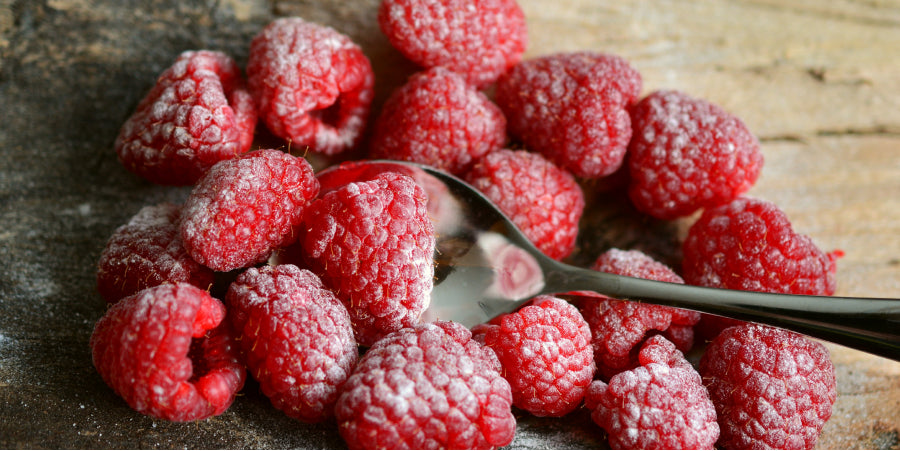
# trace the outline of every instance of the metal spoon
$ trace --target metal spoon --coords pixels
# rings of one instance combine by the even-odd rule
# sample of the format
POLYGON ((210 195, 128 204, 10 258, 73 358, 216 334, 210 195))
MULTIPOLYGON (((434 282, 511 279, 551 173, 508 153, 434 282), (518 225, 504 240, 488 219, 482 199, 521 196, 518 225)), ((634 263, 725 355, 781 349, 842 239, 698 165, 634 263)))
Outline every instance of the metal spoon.
POLYGON ((437 319, 456 321, 470 327, 514 310, 537 295, 589 291, 613 298, 689 309, 779 327, 895 360, 900 360, 900 299, 791 295, 709 288, 648 280, 589 270, 559 262, 541 253, 497 207, 477 190, 458 178, 427 166, 403 162, 380 160, 356 164, 392 168, 413 175, 429 192, 429 208, 437 233, 435 284, 429 308, 422 317, 426 321, 437 319))

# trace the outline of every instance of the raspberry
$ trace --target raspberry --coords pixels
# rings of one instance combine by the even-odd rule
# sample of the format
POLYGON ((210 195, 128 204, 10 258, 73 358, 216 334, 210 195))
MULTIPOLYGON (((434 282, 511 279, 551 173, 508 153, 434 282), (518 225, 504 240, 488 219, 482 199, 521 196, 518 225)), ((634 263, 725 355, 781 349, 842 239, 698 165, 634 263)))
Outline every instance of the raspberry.
POLYGON ((292 265, 281 265, 246 269, 230 286, 225 300, 242 350, 245 362, 263 392, 277 408, 289 416, 305 422, 319 422, 332 417, 339 389, 349 376, 357 360, 358 352, 348 313, 334 294, 323 286, 319 278, 312 273, 292 265))
POLYGON ((716 407, 721 433, 718 446, 728 449, 813 449, 824 424, 830 417, 836 397, 835 372, 826 347, 801 335, 778 328, 750 323, 726 329, 709 344, 699 363, 699 371, 709 390, 710 396, 716 407))
POLYGON ((424 68, 443 66, 464 76, 469 84, 481 89, 494 82, 498 76, 519 62, 527 46, 527 32, 524 14, 515 0, 383 0, 378 11, 378 23, 391 44, 409 59, 424 68))
POLYGON ((157 205, 144 207, 124 225, 118 227, 108 241, 100 256, 97 272, 97 290, 106 301, 111 303, 144 289, 167 282, 172 283, 185 282, 203 289, 209 289, 215 279, 213 271, 199 264, 189 256, 183 246, 178 227, 181 210, 180 206, 168 202, 157 205))
POLYGON ((172 421, 185 422, 199 420, 223 413, 231 404, 244 382, 245 370, 239 361, 231 330, 226 325, 218 325, 225 316, 224 305, 205 291, 184 282, 147 288, 112 305, 96 324, 90 342, 94 365, 104 381, 134 409, 143 414, 172 421))
MULTIPOLYGON (((601 296, 584 297, 580 304, 580 309, 591 328, 596 362, 600 374, 607 378, 638 364, 637 353, 641 343, 649 336, 660 333, 670 339, 682 350, 689 350, 693 344, 692 326, 700 320, 700 313, 677 308, 613 299, 601 296)), ((611 249, 598 257, 592 269, 610 273, 674 283, 683 283, 682 279, 671 269, 639 251, 626 251, 611 249)))
POLYGON ((228 271, 264 261, 277 248, 292 243, 296 238, 294 228, 299 225, 306 204, 318 194, 319 186, 309 162, 278 150, 263 149, 251 152, 234 159, 222 162, 212 167, 193 189, 183 208, 180 229, 185 248, 196 261, 218 271, 228 271))
POLYGON ((380 174, 386 172, 397 172, 411 177, 424 189, 427 199, 427 212, 435 228, 435 233, 439 235, 443 231, 453 231, 460 220, 461 210, 459 203, 450 193, 447 185, 419 167, 387 161, 378 162, 372 161, 359 162, 355 161, 348 161, 337 165, 331 166, 316 174, 321 186, 320 195, 340 188, 348 184, 355 182, 371 181, 380 174))
POLYGON ((554 259, 563 259, 573 251, 578 233, 578 226, 585 204, 581 189, 571 174, 555 165, 539 154, 523 151, 501 149, 484 156, 465 177, 466 181, 482 192, 506 214, 542 252, 554 259))
POLYGON ((514 405, 535 415, 559 417, 571 412, 581 404, 586 389, 592 380, 595 369, 590 328, 576 308, 564 300, 549 296, 539 296, 532 305, 525 306, 514 313, 503 315, 498 326, 488 326, 484 338, 484 344, 492 348, 500 360, 503 370, 503 375, 511 385, 514 405))
POLYGON ((646 341, 640 352, 640 367, 613 376, 608 384, 598 380, 592 383, 586 397, 586 405, 592 411, 591 418, 607 432, 611 449, 713 449, 720 433, 714 406, 699 374, 673 345, 660 335, 646 341))
POLYGON ((437 321, 399 330, 386 336, 367 351, 346 383, 335 408, 339 432, 351 449, 489 449, 508 445, 513 439, 516 423, 511 411, 511 395, 509 383, 498 373, 496 357, 492 351, 471 339, 471 331, 456 323, 437 321))
POLYGON ((683 268, 685 280, 690 284, 738 290, 819 295, 832 295, 835 290, 836 259, 843 254, 839 251, 827 254, 820 250, 809 237, 795 232, 784 212, 771 202, 751 197, 741 197, 728 204, 706 210, 690 228, 683 244, 683 268))
POLYGON ((717 206, 729 202, 747 191, 755 182, 764 163, 758 141, 741 120, 712 103, 675 91, 657 91, 650 94, 635 105, 631 111, 633 138, 630 144, 628 165, 630 176, 629 195, 637 209, 659 219, 672 219, 688 215, 701 208, 717 206))
POLYGON ((408 82, 389 97, 375 123, 371 146, 371 155, 376 158, 382 158, 411 161, 433 166, 458 175, 467 172, 474 162, 488 152, 500 149, 506 142, 506 120, 499 108, 482 93, 467 84, 461 76, 442 67, 437 67, 412 76, 408 82))
POLYGON ((359 47, 346 36, 329 27, 305 21, 297 17, 276 19, 256 35, 251 43, 247 66, 248 86, 259 107, 260 118, 272 133, 289 141, 292 145, 306 146, 312 151, 325 155, 334 155, 356 147, 361 140, 373 96, 374 77, 370 62, 359 47))
POLYGON ((585 52, 555 54, 524 61, 502 76, 497 82, 495 100, 506 116, 510 135, 522 141, 525 147, 540 152, 549 159, 579 177, 596 178, 612 174, 621 166, 631 137, 631 125, 626 106, 637 98, 642 86, 641 75, 621 58, 613 55, 585 52))
POLYGON ((322 196, 309 206, 303 218, 303 235, 299 243, 310 268, 320 276, 325 284, 335 292, 349 311, 357 342, 368 347, 385 334, 417 323, 420 315, 427 308, 433 286, 435 237, 433 226, 427 216, 425 191, 408 176, 389 171, 368 182, 352 183, 322 196))
POLYGON ((257 119, 255 103, 246 89, 238 65, 224 53, 213 51, 188 51, 182 53, 171 66, 160 75, 155 85, 123 125, 115 142, 115 149, 121 163, 130 171, 155 183, 169 185, 191 185, 214 163, 237 156, 250 148, 257 119))

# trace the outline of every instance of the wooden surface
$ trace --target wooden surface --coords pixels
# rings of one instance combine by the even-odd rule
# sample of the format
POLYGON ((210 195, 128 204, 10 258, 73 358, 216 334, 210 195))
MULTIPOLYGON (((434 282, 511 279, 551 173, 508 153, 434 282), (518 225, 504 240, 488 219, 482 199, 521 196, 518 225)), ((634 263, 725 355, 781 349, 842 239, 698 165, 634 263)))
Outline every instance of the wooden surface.
MULTIPOLYGON (((360 43, 376 67, 378 103, 415 68, 389 47, 374 22, 377 1, 267 1, 257 0, 183 1, 49 0, 35 3, 0 0, 0 325, 0 448, 332 448, 344 446, 332 425, 302 425, 273 410, 251 382, 229 412, 208 421, 180 425, 136 415, 103 384, 91 366, 87 338, 106 306, 95 292, 93 267, 109 234, 145 204, 183 199, 185 190, 154 187, 126 173, 116 162, 111 144, 119 127, 157 76, 183 50, 205 48, 225 50, 244 63, 250 38, 275 16, 296 15, 333 26, 360 43)), ((558 51, 591 50, 615 53, 627 58, 643 75, 646 89, 678 89, 710 100, 739 115, 760 138, 766 162, 760 180, 750 193, 777 202, 787 213, 798 231, 808 234, 824 249, 843 249, 846 256, 839 261, 838 294, 880 297, 900 296, 900 1, 807 0, 675 1, 520 0, 529 23, 529 57, 558 51)), ((900 363, 829 344, 837 370, 839 397, 817 447, 825 449, 900 448, 900 363)), ((606 446, 602 434, 582 412, 564 420, 538 420, 522 415, 513 448, 596 448, 606 446)), ((688 223, 650 224, 609 215, 603 243, 623 246, 640 242, 656 243, 659 255, 677 257, 677 244, 688 223)))

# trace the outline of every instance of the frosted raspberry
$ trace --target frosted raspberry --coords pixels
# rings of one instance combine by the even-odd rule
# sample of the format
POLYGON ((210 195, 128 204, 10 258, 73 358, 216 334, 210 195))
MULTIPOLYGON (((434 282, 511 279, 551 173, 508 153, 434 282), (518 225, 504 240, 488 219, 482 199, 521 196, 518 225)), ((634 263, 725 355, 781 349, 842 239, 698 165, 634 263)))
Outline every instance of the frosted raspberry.
POLYGON ((465 177, 466 181, 483 193, 499 207, 524 233, 545 254, 555 259, 563 259, 573 251, 578 233, 578 224, 583 213, 585 203, 581 189, 571 174, 555 165, 539 154, 523 151, 501 149, 484 156, 465 177))
POLYGON ((714 406, 697 372, 675 347, 661 336, 655 336, 646 342, 640 352, 640 367, 614 375, 608 384, 598 380, 592 383, 586 397, 586 405, 592 412, 592 419, 607 432, 611 449, 713 449, 720 433, 714 406))
POLYGON ((307 147, 312 151, 327 155, 334 155, 356 147, 360 142, 366 123, 373 95, 374 77, 370 62, 359 47, 346 36, 329 27, 292 17, 274 20, 253 38, 251 44, 247 67, 248 85, 259 107, 260 118, 272 133, 289 141, 292 147, 307 147))
POLYGON ((378 24, 392 45, 412 61, 425 68, 443 66, 464 76, 469 84, 481 88, 493 83, 499 75, 520 61, 527 45, 527 31, 524 13, 515 0, 383 0, 378 11, 378 24))
POLYGON ((340 434, 352 449, 492 449, 507 445, 512 442, 516 423, 511 411, 511 395, 509 383, 498 373, 496 357, 492 351, 471 339, 471 332, 459 324, 437 321, 399 330, 386 336, 367 351, 346 383, 335 410, 340 434))
POLYGON ((501 317, 498 325, 485 329, 484 344, 494 350, 501 362, 503 375, 511 385, 514 405, 537 416, 562 416, 571 412, 581 404, 587 387, 593 379, 595 369, 590 328, 576 307, 561 299, 549 296, 539 296, 533 304, 501 317))
POLYGON ((506 142, 506 121, 500 109, 483 94, 467 84, 461 76, 442 67, 437 67, 415 75, 388 98, 375 124, 371 145, 371 155, 375 158, 411 161, 429 165, 459 175, 463 174, 482 156, 491 151, 500 149, 506 142))
POLYGON ((109 302, 113 302, 147 288, 166 283, 186 282, 203 289, 209 289, 215 279, 213 271, 199 264, 189 256, 183 246, 178 227, 181 207, 170 203, 163 203, 158 205, 144 207, 124 225, 117 228, 108 241, 99 259, 97 273, 97 288, 102 297, 109 302))
POLYGON ((633 137, 629 147, 629 168, 630 174, 629 195, 637 209, 658 218, 671 219, 688 215, 701 208, 715 206, 729 202, 747 191, 756 181, 763 165, 763 158, 756 138, 740 119, 712 103, 675 91, 656 91, 641 100, 631 110, 633 137))
POLYGON ((215 165, 195 186, 183 208, 180 229, 185 248, 196 261, 218 271, 228 271, 264 261, 275 249, 292 243, 296 238, 295 229, 299 224, 306 204, 318 194, 319 186, 311 166, 305 159, 296 157, 279 150, 261 149, 215 165))
MULTIPOLYGON (((683 309, 614 299, 601 296, 581 298, 580 309, 591 328, 598 372, 607 378, 637 365, 637 353, 642 341, 655 334, 662 334, 673 341, 682 350, 689 350, 693 344, 692 326, 700 320, 699 313, 683 309)), ((684 283, 682 279, 669 267, 638 251, 626 251, 611 249, 598 257, 592 268, 599 271, 672 283, 684 283)))
POLYGON ((90 342, 94 365, 105 382, 134 409, 143 414, 172 421, 185 422, 199 420, 223 413, 231 404, 244 382, 246 369, 240 364, 231 329, 220 323, 226 315, 224 305, 205 291, 185 283, 159 285, 143 290, 114 303, 96 324, 90 342))
POLYGON ((380 174, 386 172, 397 172, 411 177, 424 189, 427 199, 427 206, 428 216, 431 220, 435 228, 435 232, 438 236, 443 231, 453 231, 460 220, 461 206, 443 182, 419 167, 390 161, 373 161, 349 161, 328 167, 316 174, 321 186, 320 195, 340 188, 351 183, 358 182, 371 181, 380 174))
POLYGON ((831 295, 835 290, 836 259, 843 254, 839 250, 828 254, 820 250, 808 236, 796 233, 784 212, 771 202, 751 197, 741 197, 728 204, 706 210, 691 227, 683 244, 683 270, 685 279, 689 284, 742 290, 798 294, 831 295))
POLYGON ((830 418, 836 397, 835 372, 826 347, 801 335, 777 328, 750 323, 726 329, 709 344, 699 363, 699 371, 708 388, 712 400, 716 407, 721 434, 718 446, 728 449, 813 449, 825 422, 830 418))
POLYGON ((340 388, 349 376, 357 360, 358 352, 348 313, 334 294, 323 286, 320 279, 312 273, 291 264, 248 269, 236 278, 230 286, 225 300, 242 350, 245 362, 254 378, 259 382, 261 391, 270 399, 274 406, 291 417, 307 422, 318 422, 331 418, 340 388))
POLYGON ((555 54, 524 61, 502 76, 497 82, 495 100, 507 117, 509 135, 522 141, 526 148, 539 152, 552 161, 579 177, 596 178, 612 174, 622 165, 631 135, 631 121, 625 107, 635 100, 640 93, 642 82, 641 75, 623 59, 613 55, 585 52, 555 54))
POLYGON ((161 74, 153 87, 122 127, 114 145, 119 159, 126 169, 155 183, 170 185, 191 185, 211 166, 217 162, 240 154, 250 149, 257 118, 255 104, 246 88, 238 66, 227 54, 214 51, 188 51, 180 54, 175 63, 161 74))
POLYGON ((417 323, 420 315, 427 308, 433 286, 435 237, 433 226, 427 216, 425 191, 408 176, 389 171, 368 182, 352 183, 322 196, 310 205, 303 219, 303 235, 299 243, 310 268, 320 276, 325 284, 335 292, 349 311, 357 341, 364 346, 369 346, 385 334, 417 323))

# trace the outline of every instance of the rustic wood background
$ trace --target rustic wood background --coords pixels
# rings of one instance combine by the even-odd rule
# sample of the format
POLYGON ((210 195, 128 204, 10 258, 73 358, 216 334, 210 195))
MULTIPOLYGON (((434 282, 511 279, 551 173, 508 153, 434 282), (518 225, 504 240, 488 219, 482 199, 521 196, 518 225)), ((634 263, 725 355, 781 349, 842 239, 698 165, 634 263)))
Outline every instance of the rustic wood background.
MULTIPOLYGON (((106 305, 94 291, 94 265, 109 234, 145 204, 183 199, 186 190, 151 186, 125 172, 116 161, 111 146, 118 128, 159 74, 183 50, 205 48, 225 50, 243 64, 251 37, 275 16, 297 15, 335 27, 355 39, 366 51, 377 71, 377 103, 416 69, 390 48, 374 21, 378 1, 148 0, 0 0, 0 448, 343 448, 333 425, 301 425, 274 410, 251 382, 228 413, 204 422, 173 424, 135 414, 104 385, 91 365, 87 339, 106 305)), ((665 1, 519 0, 529 20, 529 57, 558 51, 593 50, 620 54, 643 73, 646 89, 678 89, 710 100, 739 115, 760 138, 767 164, 753 194, 776 202, 789 214, 798 232, 807 233, 824 249, 842 248, 847 255, 839 261, 839 295, 900 297, 900 5, 899 1, 735 0, 665 1)), ((839 397, 817 447, 824 449, 900 448, 900 363, 829 344, 837 369, 839 397)), ((513 448, 597 448, 605 446, 603 435, 582 412, 562 421, 522 418, 513 448)), ((687 223, 651 224, 621 220, 611 212, 601 242, 614 246, 638 242, 635 231, 661 233, 647 239, 659 254, 674 259, 687 223)))

